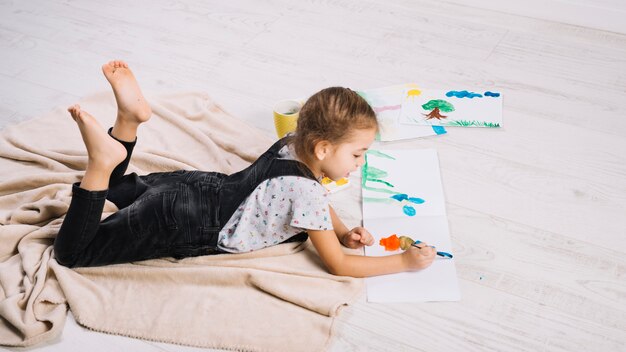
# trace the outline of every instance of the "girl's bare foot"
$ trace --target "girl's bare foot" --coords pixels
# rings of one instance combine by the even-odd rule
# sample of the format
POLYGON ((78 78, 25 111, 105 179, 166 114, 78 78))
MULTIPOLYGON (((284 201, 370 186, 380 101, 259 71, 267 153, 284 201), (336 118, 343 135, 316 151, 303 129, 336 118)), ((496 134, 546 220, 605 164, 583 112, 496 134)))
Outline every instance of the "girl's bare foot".
POLYGON ((124 61, 111 61, 102 66, 102 70, 106 78, 110 83, 116 98, 118 109, 118 115, 128 122, 132 122, 141 123, 147 121, 150 117, 152 113, 149 105, 145 99, 137 82, 132 72, 124 61))
POLYGON ((102 70, 106 78, 111 85, 115 96, 118 108, 117 118, 113 127, 112 135, 121 140, 131 142, 135 140, 138 126, 149 119, 152 113, 150 106, 145 99, 137 82, 132 72, 124 61, 110 61, 102 66, 102 70))
POLYGON ((87 149, 89 159, 87 168, 90 168, 104 172, 108 181, 111 171, 126 158, 127 154, 125 147, 120 143, 107 134, 107 133, 94 117, 82 110, 78 104, 69 107, 68 110, 79 127, 82 138, 87 149))

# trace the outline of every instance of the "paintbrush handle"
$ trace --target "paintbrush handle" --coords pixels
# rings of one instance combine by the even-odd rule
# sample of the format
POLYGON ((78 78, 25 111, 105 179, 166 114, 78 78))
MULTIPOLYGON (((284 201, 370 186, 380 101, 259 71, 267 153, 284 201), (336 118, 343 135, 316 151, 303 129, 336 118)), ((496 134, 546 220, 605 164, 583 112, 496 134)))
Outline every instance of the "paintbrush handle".
MULTIPOLYGON (((453 255, 449 253, 445 252, 437 251, 436 254, 444 258, 453 258, 453 255)), ((421 248, 416 245, 423 242, 419 241, 416 241, 411 245, 417 248, 421 248)), ((430 247, 435 248, 434 246, 430 246, 430 247)))

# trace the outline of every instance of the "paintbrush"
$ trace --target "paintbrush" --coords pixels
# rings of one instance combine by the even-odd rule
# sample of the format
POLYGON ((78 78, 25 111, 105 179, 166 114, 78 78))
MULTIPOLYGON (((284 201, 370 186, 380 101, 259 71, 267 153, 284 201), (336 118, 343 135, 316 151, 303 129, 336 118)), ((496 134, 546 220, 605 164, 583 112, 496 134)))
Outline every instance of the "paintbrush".
MULTIPOLYGON (((437 251, 436 254, 444 258, 453 258, 453 255, 451 254, 450 253, 437 251)), ((410 245, 417 248, 421 248, 416 245, 422 243, 421 241, 417 240, 415 242, 410 245)), ((430 247, 435 248, 434 246, 430 246, 430 247)))

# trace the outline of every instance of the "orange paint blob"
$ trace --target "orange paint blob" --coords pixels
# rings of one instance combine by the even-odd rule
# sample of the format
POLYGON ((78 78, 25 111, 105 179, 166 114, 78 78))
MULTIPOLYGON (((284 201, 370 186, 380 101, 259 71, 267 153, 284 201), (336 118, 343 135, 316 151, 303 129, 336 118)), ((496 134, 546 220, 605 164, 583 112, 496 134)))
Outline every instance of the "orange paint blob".
POLYGON ((392 235, 386 238, 381 238, 379 242, 380 245, 384 246, 386 251, 394 251, 399 249, 400 247, 400 240, 395 233, 392 235))

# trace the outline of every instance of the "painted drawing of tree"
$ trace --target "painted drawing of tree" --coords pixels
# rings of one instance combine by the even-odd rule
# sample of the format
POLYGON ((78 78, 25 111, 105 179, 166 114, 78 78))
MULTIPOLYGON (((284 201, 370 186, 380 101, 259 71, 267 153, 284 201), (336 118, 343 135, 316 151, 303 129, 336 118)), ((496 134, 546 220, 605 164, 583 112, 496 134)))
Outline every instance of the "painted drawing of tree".
POLYGON ((426 117, 426 121, 434 118, 440 120, 447 117, 446 115, 441 115, 440 111, 445 113, 450 112, 455 110, 454 106, 450 103, 444 100, 431 100, 421 106, 425 110, 431 110, 428 114, 424 114, 426 117))
POLYGON ((401 206, 404 214, 408 216, 415 216, 416 213, 415 204, 423 204, 426 200, 416 197, 412 197, 407 194, 390 189, 390 188, 394 188, 394 185, 384 179, 388 176, 387 172, 371 165, 368 160, 368 155, 394 160, 396 159, 392 156, 379 151, 370 149, 365 153, 365 163, 362 167, 362 188, 370 191, 391 194, 387 197, 363 197, 363 202, 378 203, 384 203, 401 206), (382 184, 383 188, 369 186, 367 182, 372 183, 382 184))

